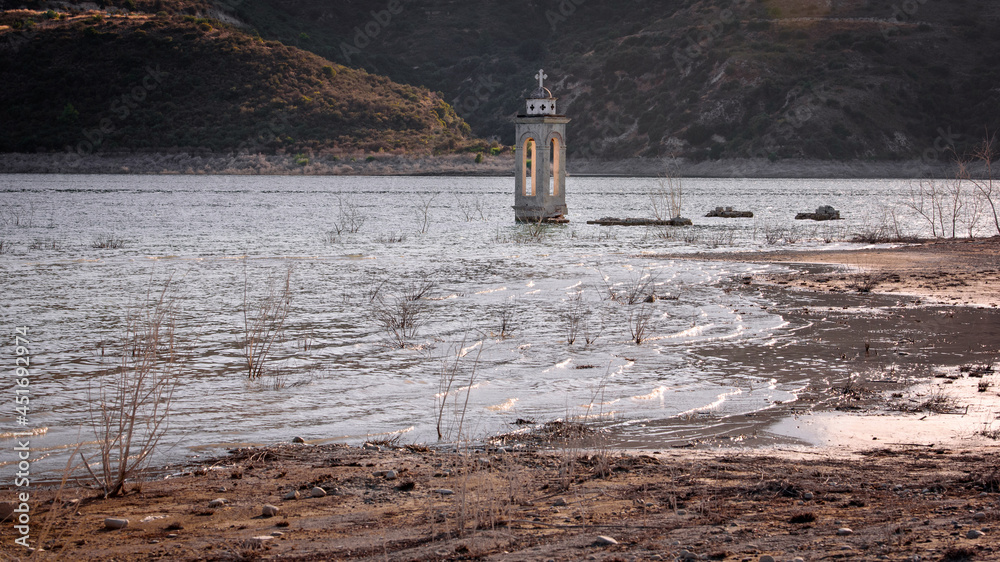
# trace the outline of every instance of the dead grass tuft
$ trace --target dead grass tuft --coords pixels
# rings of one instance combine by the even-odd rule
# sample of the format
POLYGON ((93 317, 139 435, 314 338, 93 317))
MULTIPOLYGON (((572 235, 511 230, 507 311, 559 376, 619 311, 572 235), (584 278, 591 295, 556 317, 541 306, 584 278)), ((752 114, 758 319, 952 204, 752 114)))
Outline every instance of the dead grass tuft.
POLYGON ((814 514, 809 512, 794 515, 790 517, 789 522, 793 524, 805 524, 815 522, 816 518, 814 514))
POLYGON ((942 555, 941 562, 969 562, 974 561, 975 549, 968 547, 956 547, 949 547, 942 555))
POLYGON ((515 444, 524 444, 542 447, 565 444, 571 441, 588 440, 596 437, 597 431, 584 423, 574 422, 553 421, 545 423, 540 427, 527 432, 517 432, 498 435, 490 441, 494 444, 498 445, 515 444))
POLYGON ((906 402, 897 402, 891 405, 892 410, 910 413, 918 413, 925 412, 941 414, 952 414, 961 412, 965 409, 960 408, 956 399, 941 391, 936 391, 920 400, 915 400, 911 399, 906 402))
POLYGON ((746 490, 746 495, 757 496, 765 495, 764 496, 797 498, 804 492, 798 485, 784 480, 768 480, 746 490))

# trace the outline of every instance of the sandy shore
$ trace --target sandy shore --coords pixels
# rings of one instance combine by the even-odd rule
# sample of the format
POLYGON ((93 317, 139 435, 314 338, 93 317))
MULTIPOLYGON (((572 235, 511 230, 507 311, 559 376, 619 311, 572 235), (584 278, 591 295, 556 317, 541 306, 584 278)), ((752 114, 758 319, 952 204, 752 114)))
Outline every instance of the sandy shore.
MULTIPOLYGON (((29 559, 120 560, 727 560, 751 562, 805 560, 1000 560, 1000 379, 991 368, 1000 353, 998 294, 1000 238, 856 251, 701 256, 697 258, 789 264, 795 273, 732 280, 733 290, 755 291, 784 303, 782 313, 810 320, 797 345, 781 349, 791 368, 810 358, 841 362, 865 376, 811 389, 792 404, 774 406, 764 434, 687 443, 678 448, 625 452, 609 446, 609 437, 586 427, 546 424, 526 437, 502 439, 461 452, 386 442, 357 447, 297 444, 235 450, 230 455, 165 470, 176 474, 132 485, 124 498, 96 499, 88 487, 39 487, 31 493, 32 544, 45 546, 29 559), (926 376, 919 385, 900 386, 898 373, 919 371, 926 376), (105 530, 107 516, 129 519, 125 529, 105 530), (263 515, 266 504, 278 508, 274 516, 263 515)), ((0 554, 11 559, 25 557, 10 523, 3 524, 0 554)))
POLYGON ((866 292, 914 296, 938 303, 997 307, 1000 302, 1000 235, 989 238, 931 241, 891 248, 876 248, 842 251, 784 251, 741 253, 688 254, 665 256, 671 258, 797 265, 794 273, 769 275, 763 281, 813 291, 838 292, 866 292), (807 267, 816 265, 840 267, 807 267))

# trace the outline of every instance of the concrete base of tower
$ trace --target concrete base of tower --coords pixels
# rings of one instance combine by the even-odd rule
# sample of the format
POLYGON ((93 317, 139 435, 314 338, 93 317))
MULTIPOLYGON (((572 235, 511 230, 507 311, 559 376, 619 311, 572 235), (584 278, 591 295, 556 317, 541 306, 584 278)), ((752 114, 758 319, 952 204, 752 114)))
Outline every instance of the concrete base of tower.
POLYGON ((519 223, 555 223, 562 224, 570 222, 564 217, 568 212, 566 204, 540 207, 538 206, 521 206, 515 205, 513 208, 515 212, 515 221, 519 223))

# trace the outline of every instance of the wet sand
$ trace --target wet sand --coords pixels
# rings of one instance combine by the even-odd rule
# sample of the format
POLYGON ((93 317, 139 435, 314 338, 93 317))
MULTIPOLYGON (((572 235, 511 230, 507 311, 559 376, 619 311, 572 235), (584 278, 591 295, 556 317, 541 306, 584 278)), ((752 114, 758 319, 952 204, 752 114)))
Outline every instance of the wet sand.
POLYGON ((1000 412, 1000 400, 995 392, 977 393, 978 379, 966 375, 978 366, 990 365, 1000 359, 1000 309, 965 306, 940 306, 909 296, 792 290, 760 278, 747 282, 738 278, 732 288, 758 298, 770 311, 781 315, 788 324, 786 337, 756 345, 733 345, 728 341, 702 353, 702 359, 732 378, 743 372, 784 384, 806 381, 796 400, 771 404, 767 410, 721 418, 710 409, 692 416, 647 422, 641 431, 613 432, 607 437, 613 446, 646 450, 667 447, 729 448, 736 447, 824 447, 862 449, 871 446, 874 434, 861 432, 857 438, 840 431, 835 439, 826 428, 862 427, 875 415, 879 429, 895 428, 881 438, 883 444, 946 444, 954 448, 984 444, 975 433, 1000 412), (955 397, 956 403, 975 405, 961 416, 932 416, 935 424, 943 423, 951 429, 946 435, 926 436, 927 420, 916 426, 912 422, 919 417, 903 411, 908 402, 936 392, 955 397), (782 423, 790 419, 802 420, 798 425, 782 423))
MULTIPOLYGON (((730 290, 757 293, 800 329, 795 344, 781 348, 780 357, 722 346, 711 352, 752 371, 806 372, 812 382, 797 400, 742 419, 720 420, 718 431, 682 433, 661 449, 623 452, 614 436, 583 426, 543 425, 529 438, 508 438, 459 452, 383 442, 360 447, 296 444, 233 451, 229 456, 177 469, 178 475, 131 486, 126 497, 100 500, 87 488, 36 489, 32 497, 32 539, 47 547, 30 559, 162 560, 653 560, 702 559, 747 561, 804 559, 999 560, 1000 490, 1000 379, 991 367, 1000 354, 1000 313, 997 309, 998 238, 985 241, 940 243, 888 250, 710 256, 719 259, 789 264, 803 273, 732 279, 730 290), (860 293, 851 276, 873 273, 898 276, 860 293), (129 527, 113 531, 104 529, 104 517, 127 517, 129 527), (261 515, 268 503, 279 509, 273 518, 261 515), (216 497, 227 500, 221 507, 208 505, 216 497), (323 488, 323 497, 310 497, 315 487, 323 488), (299 499, 282 499, 297 490, 299 499)), ((12 558, 25 557, 10 523, 4 523, 0 554, 12 558)))
POLYGON ((996 307, 1000 304, 1000 235, 989 238, 933 241, 890 248, 875 248, 845 251, 780 251, 745 253, 676 255, 670 257, 684 259, 697 259, 797 265, 795 273, 770 275, 765 280, 781 285, 814 291, 839 292, 867 292, 914 296, 940 303, 996 307))

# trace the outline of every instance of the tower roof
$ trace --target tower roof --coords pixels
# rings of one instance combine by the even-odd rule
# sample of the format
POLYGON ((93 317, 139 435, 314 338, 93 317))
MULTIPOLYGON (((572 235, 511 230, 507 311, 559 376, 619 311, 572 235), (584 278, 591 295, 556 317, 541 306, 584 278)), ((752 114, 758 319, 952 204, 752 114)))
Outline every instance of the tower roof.
POLYGON ((544 79, 549 78, 542 69, 534 76, 538 81, 538 87, 532 91, 530 95, 526 98, 526 115, 533 116, 556 115, 556 99, 552 94, 550 90, 544 87, 544 79))
POLYGON ((539 86, 528 97, 528 99, 554 99, 551 91, 547 88, 539 86))

